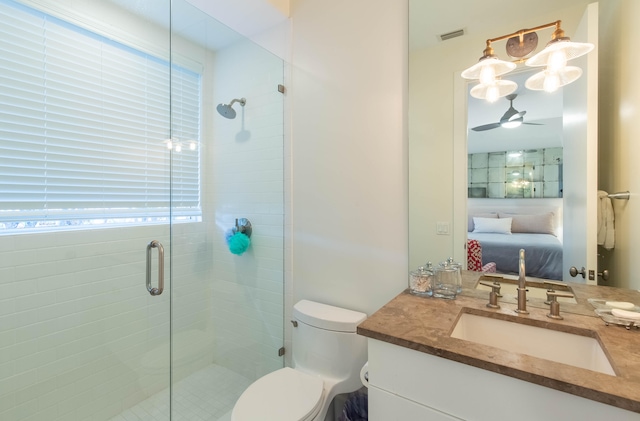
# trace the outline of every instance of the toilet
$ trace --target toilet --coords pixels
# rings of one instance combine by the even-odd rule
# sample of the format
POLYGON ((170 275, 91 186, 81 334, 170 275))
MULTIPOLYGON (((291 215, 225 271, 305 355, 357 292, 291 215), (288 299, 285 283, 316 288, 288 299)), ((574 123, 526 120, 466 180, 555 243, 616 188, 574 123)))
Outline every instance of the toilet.
POLYGON ((239 398, 232 411, 231 421, 323 421, 333 398, 338 394, 352 392, 361 388, 360 371, 367 358, 367 343, 365 337, 356 334, 357 325, 366 319, 366 314, 306 300, 295 303, 293 310, 292 360, 294 368, 286 367, 266 375, 251 384, 239 398))

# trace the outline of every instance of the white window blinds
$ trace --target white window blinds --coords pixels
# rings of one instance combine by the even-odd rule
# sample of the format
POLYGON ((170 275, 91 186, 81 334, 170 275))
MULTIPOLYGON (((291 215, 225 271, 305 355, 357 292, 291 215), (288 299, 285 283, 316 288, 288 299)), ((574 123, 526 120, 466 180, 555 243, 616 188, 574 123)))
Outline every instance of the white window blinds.
POLYGON ((200 131, 200 75, 158 58, 9 0, 0 0, 0 227, 5 229, 41 225, 82 225, 93 219, 128 221, 166 220, 170 215, 184 217, 200 215, 199 135, 200 131), (166 148, 169 137, 185 145, 180 152, 166 148))

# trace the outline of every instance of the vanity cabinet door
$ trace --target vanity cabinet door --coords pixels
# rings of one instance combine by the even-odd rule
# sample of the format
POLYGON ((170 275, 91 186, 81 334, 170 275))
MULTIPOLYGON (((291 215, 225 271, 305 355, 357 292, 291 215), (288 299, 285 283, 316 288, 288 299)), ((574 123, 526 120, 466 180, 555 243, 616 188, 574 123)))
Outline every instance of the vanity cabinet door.
POLYGON ((516 413, 519 421, 560 420, 595 420, 638 421, 640 414, 595 401, 483 369, 369 338, 368 343, 369 397, 369 418, 374 421, 403 420, 466 420, 483 421, 510 420, 516 413), (414 412, 392 412, 397 411, 424 411, 424 418, 408 416, 414 412), (389 408, 385 408, 385 402, 389 402, 389 408))
POLYGON ((451 417, 443 413, 409 400, 374 387, 369 387, 368 391, 369 399, 368 417, 369 421, 407 420, 438 421, 451 421, 460 419, 451 417))

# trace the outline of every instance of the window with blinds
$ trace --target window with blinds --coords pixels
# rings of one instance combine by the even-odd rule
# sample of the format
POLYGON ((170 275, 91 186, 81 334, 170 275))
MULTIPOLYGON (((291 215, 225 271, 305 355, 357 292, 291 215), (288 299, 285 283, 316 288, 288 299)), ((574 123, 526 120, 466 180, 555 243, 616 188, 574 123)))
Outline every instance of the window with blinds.
POLYGON ((195 72, 10 0, 0 0, 0 233, 119 224, 167 223, 171 220, 200 220, 200 104, 201 76, 195 72))

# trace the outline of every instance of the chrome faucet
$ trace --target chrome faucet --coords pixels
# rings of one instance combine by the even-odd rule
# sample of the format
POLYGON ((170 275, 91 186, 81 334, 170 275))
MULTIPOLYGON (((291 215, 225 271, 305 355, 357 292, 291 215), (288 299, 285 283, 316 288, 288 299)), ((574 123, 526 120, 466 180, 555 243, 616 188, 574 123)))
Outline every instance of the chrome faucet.
POLYGON ((527 290, 526 288, 525 265, 525 250, 520 248, 519 253, 519 273, 517 293, 518 308, 517 308, 516 312, 522 314, 527 314, 529 313, 526 307, 526 294, 527 290))

